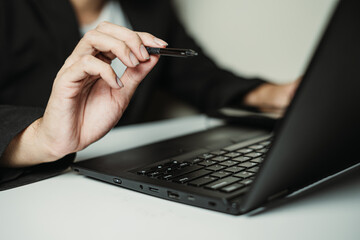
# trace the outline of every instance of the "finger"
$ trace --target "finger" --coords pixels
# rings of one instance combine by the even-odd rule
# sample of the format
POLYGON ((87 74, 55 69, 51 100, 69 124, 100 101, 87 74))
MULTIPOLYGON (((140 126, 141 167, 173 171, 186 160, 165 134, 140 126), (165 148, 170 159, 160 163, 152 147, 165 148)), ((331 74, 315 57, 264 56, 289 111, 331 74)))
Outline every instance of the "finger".
POLYGON ((87 32, 83 38, 82 38, 69 58, 66 62, 66 67, 67 67, 80 59, 84 56, 89 55, 95 55, 99 52, 106 53, 112 53, 118 58, 128 67, 134 67, 138 65, 139 61, 129 47, 125 43, 125 42, 108 35, 100 32, 96 30, 92 30, 87 32))
POLYGON ((168 46, 168 43, 161 39, 160 39, 149 33, 143 32, 137 32, 137 34, 138 34, 145 45, 145 46, 154 47, 159 47, 163 48, 168 46))
POLYGON ((101 52, 101 55, 105 56, 107 58, 111 61, 116 58, 116 54, 115 56, 112 52, 101 52))
POLYGON ((143 59, 144 61, 149 59, 149 55, 144 46, 161 47, 167 46, 166 42, 153 36, 153 35, 146 33, 135 32, 124 27, 114 24, 107 22, 103 22, 98 25, 96 29, 101 32, 105 33, 125 42, 131 49, 139 59, 143 59))
POLYGON ((97 31, 104 33, 120 40, 125 42, 127 46, 128 46, 138 59, 142 61, 146 61, 149 59, 149 55, 145 48, 143 43, 141 39, 137 33, 131 30, 121 26, 113 24, 109 22, 101 22, 96 28, 97 31))
MULTIPOLYGON (((70 67, 65 70, 60 78, 62 81, 66 81, 70 87, 74 84, 78 84, 89 76, 99 76, 111 87, 117 89, 121 88, 123 85, 119 80, 116 74, 110 65, 99 59, 91 55, 84 56, 70 67)), ((57 77, 55 84, 57 83, 57 77)))
POLYGON ((155 66, 159 59, 159 56, 157 56, 151 55, 149 61, 148 61, 139 65, 138 67, 134 68, 127 68, 124 73, 120 79, 123 83, 124 87, 121 91, 121 95, 118 97, 119 101, 125 101, 125 105, 128 104, 129 100, 130 100, 139 84, 152 69, 155 66))
POLYGON ((103 53, 102 54, 101 52, 97 54, 96 57, 101 60, 108 64, 111 64, 112 60, 112 58, 107 57, 107 55, 103 53))

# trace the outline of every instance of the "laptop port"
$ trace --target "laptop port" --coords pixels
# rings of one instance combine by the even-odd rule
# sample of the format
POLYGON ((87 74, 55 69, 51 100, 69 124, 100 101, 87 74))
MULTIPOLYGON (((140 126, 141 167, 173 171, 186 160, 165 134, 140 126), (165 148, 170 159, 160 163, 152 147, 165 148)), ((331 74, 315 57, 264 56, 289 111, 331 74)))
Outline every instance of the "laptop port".
POLYGON ((168 193, 168 197, 174 199, 179 199, 180 198, 179 194, 169 191, 166 193, 168 193))
POLYGON ((212 201, 208 202, 208 205, 212 207, 216 207, 216 203, 214 202, 210 202, 212 201))
POLYGON ((195 201, 195 197, 191 196, 189 196, 186 198, 190 201, 195 201))
POLYGON ((153 192, 159 192, 159 189, 151 187, 149 187, 149 190, 153 192))

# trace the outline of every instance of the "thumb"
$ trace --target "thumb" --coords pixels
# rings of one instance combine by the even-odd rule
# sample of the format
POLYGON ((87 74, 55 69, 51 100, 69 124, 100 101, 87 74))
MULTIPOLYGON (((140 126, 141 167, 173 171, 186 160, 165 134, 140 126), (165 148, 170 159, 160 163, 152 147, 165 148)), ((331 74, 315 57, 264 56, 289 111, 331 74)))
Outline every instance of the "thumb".
POLYGON ((120 79, 124 86, 125 87, 121 90, 122 94, 124 94, 130 99, 134 93, 136 89, 140 83, 153 68, 159 60, 159 56, 157 56, 151 55, 149 60, 145 62, 139 64, 138 66, 134 67, 128 67, 120 79))

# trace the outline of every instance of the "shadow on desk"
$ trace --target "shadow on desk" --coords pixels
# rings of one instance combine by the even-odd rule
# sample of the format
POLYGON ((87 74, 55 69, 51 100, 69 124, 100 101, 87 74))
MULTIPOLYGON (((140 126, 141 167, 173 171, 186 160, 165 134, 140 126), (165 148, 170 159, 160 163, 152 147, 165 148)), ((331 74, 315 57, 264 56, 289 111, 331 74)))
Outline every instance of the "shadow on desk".
POLYGON ((309 197, 313 198, 330 192, 334 192, 339 190, 347 186, 355 185, 360 183, 360 164, 357 164, 356 166, 341 174, 330 179, 320 183, 308 189, 301 191, 295 195, 291 195, 288 197, 272 202, 261 208, 255 210, 245 215, 250 217, 259 215, 260 214, 264 214, 277 209, 284 207, 288 207, 292 205, 296 204, 300 201, 305 199, 309 197))

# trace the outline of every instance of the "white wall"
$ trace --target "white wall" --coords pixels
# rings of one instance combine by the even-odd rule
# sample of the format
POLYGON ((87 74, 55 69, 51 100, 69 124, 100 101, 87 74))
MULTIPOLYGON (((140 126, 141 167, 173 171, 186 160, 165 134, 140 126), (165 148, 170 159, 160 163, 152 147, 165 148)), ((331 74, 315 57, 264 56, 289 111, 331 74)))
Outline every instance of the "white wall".
POLYGON ((180 17, 190 32, 204 48, 208 54, 214 58, 219 65, 236 73, 248 76, 259 76, 278 83, 288 82, 295 79, 302 74, 312 53, 313 48, 316 44, 323 27, 327 21, 329 15, 336 4, 337 0, 175 0, 178 8, 180 17))

